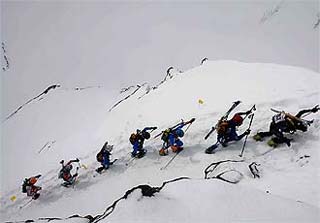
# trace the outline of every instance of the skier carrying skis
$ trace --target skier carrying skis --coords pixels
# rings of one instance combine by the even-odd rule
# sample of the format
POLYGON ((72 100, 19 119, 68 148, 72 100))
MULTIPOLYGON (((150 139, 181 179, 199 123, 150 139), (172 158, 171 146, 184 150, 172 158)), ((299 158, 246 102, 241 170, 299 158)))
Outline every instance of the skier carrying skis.
POLYGON ((253 138, 257 141, 262 141, 264 137, 275 136, 268 141, 268 145, 272 147, 277 147, 278 144, 286 143, 290 148, 292 139, 285 137, 283 133, 288 133, 292 134, 299 130, 303 132, 307 132, 309 126, 314 122, 302 119, 302 115, 309 113, 316 113, 320 109, 318 105, 311 109, 307 109, 299 111, 296 115, 289 114, 283 111, 279 112, 272 117, 272 121, 269 128, 269 131, 263 132, 258 132, 253 138))
MULTIPOLYGON (((62 161, 61 159, 60 164, 62 165, 62 169, 60 170, 58 178, 62 178, 64 181, 64 183, 62 185, 67 187, 75 183, 76 178, 78 175, 78 173, 77 172, 73 175, 72 176, 71 171, 73 168, 72 163, 76 162, 79 163, 79 159, 78 158, 74 160, 71 160, 65 164, 63 159, 62 161)), ((77 167, 77 170, 78 170, 79 167, 77 167)))
POLYGON ((159 154, 160 156, 164 156, 168 155, 168 148, 171 147, 172 152, 177 153, 183 150, 183 142, 179 139, 182 138, 184 136, 184 132, 182 128, 187 125, 192 123, 195 119, 193 117, 190 121, 186 122, 182 122, 174 127, 175 128, 169 128, 162 133, 161 139, 164 141, 163 144, 162 148, 159 150, 159 154))
POLYGON ((40 187, 35 185, 37 181, 41 176, 40 173, 39 175, 28 178, 25 178, 25 179, 22 186, 22 191, 23 193, 27 193, 27 197, 28 196, 32 197, 32 199, 36 200, 40 195, 39 191, 43 188, 40 187))
POLYGON ((230 120, 223 120, 219 121, 217 128, 217 142, 204 151, 209 154, 213 153, 213 152, 219 145, 220 143, 223 147, 227 146, 229 142, 233 141, 237 141, 241 140, 245 136, 250 134, 250 129, 248 129, 243 133, 240 135, 237 134, 237 130, 236 128, 242 125, 244 119, 242 116, 248 117, 247 116, 252 112, 251 108, 249 111, 236 113, 230 120))
POLYGON ((151 130, 151 132, 156 129, 158 128, 156 127, 145 127, 142 131, 138 129, 137 128, 136 133, 132 133, 129 139, 129 140, 133 146, 133 150, 131 154, 133 156, 131 157, 141 158, 145 155, 146 151, 147 150, 143 149, 144 140, 146 140, 150 138, 150 134, 151 133, 147 132, 151 130))
POLYGON ((111 151, 113 150, 113 145, 108 145, 108 142, 106 142, 100 151, 97 155, 96 157, 98 162, 100 162, 102 166, 95 170, 99 173, 103 170, 104 170, 108 169, 110 165, 112 165, 114 161, 112 162, 110 162, 111 151))

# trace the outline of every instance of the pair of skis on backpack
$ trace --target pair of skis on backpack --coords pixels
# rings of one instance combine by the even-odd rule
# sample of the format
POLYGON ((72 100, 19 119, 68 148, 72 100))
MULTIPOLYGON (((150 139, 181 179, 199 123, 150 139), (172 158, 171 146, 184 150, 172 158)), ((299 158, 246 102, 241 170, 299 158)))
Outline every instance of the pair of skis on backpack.
MULTIPOLYGON (((230 113, 242 102, 240 101, 235 101, 229 109, 219 120, 215 126, 213 126, 204 139, 207 140, 210 135, 216 130, 218 130, 219 126, 222 122, 226 122, 230 113)), ((250 118, 250 122, 249 126, 247 130, 248 131, 250 132, 250 129, 254 115, 253 113, 256 109, 256 108, 254 104, 251 109, 249 109, 246 113, 242 114, 246 116, 245 117, 241 119, 243 120, 248 117, 250 118)), ((220 144, 222 144, 222 146, 227 146, 218 141, 217 142, 205 150, 205 153, 209 154, 213 154, 220 144)), ((242 156, 245 144, 246 144, 247 136, 246 134, 244 144, 240 154, 240 156, 242 156)))

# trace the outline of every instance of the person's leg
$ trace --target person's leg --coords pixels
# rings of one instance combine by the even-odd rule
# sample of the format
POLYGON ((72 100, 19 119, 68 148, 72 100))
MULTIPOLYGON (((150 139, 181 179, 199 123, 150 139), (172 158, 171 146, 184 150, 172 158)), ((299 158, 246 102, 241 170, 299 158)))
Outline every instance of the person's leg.
POLYGON ((164 141, 162 147, 159 151, 159 155, 161 156, 165 156, 168 155, 168 151, 169 143, 165 141, 165 143, 164 141))
POLYGON ((102 166, 105 168, 103 169, 108 169, 110 164, 110 161, 108 157, 104 157, 102 164, 102 166))
POLYGON ((272 141, 277 145, 282 143, 286 143, 289 147, 291 144, 290 142, 291 140, 285 137, 282 132, 280 127, 276 125, 273 125, 273 126, 270 131, 271 131, 273 135, 276 135, 274 136, 276 137, 272 138, 272 141))

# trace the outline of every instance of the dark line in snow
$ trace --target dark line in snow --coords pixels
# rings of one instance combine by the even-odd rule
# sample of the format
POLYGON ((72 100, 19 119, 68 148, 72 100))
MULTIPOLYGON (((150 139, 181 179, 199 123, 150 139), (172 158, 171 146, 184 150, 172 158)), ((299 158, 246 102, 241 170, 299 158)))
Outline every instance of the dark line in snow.
POLYGON ((9 60, 6 53, 7 53, 6 49, 5 48, 5 44, 6 43, 2 42, 2 49, 4 61, 5 65, 4 63, 2 66, 3 71, 7 71, 10 67, 9 60))
MULTIPOLYGON (((58 84, 55 84, 50 86, 40 94, 31 99, 30 99, 22 105, 17 108, 16 110, 6 117, 4 121, 3 122, 7 121, 9 119, 16 114, 25 106, 38 99, 38 101, 45 99, 42 96, 46 94, 51 90, 52 90, 56 88, 60 88, 62 86, 58 84)), ((96 88, 100 88, 103 86, 88 86, 84 87, 78 87, 72 88, 72 90, 79 91, 81 91, 87 89, 96 88)), ((64 90, 68 90, 70 89, 64 88, 61 89, 64 90)))
POLYGON ((139 185, 127 191, 124 196, 113 202, 113 204, 106 209, 103 214, 95 216, 92 221, 89 222, 91 223, 95 223, 100 221, 104 219, 110 215, 114 210, 117 204, 120 200, 125 199, 134 191, 137 189, 141 189, 141 192, 143 196, 147 196, 149 197, 154 196, 154 193, 158 193, 159 192, 163 189, 166 184, 174 182, 181 180, 190 179, 189 177, 180 177, 178 178, 164 182, 161 187, 152 187, 148 185, 139 185))
MULTIPOLYGON (((141 96, 137 99, 140 99, 149 93, 153 90, 156 90, 157 88, 168 80, 169 77, 169 79, 173 78, 174 74, 170 73, 172 72, 173 69, 174 71, 174 67, 170 66, 172 67, 170 67, 167 69, 165 78, 159 82, 159 83, 152 87, 149 87, 144 95, 141 96)), ((178 70, 176 71, 179 73, 183 73, 182 71, 178 70)))
POLYGON ((126 100, 128 99, 137 92, 140 88, 146 84, 145 82, 144 84, 140 85, 136 85, 136 89, 130 94, 126 96, 126 97, 122 99, 112 106, 109 110, 109 112, 111 111, 121 103, 126 100))
POLYGON ((43 150, 47 148, 47 149, 51 148, 51 146, 57 141, 53 140, 55 141, 49 141, 38 151, 39 155, 43 150))
POLYGON ((263 16, 260 20, 260 24, 264 23, 265 22, 273 17, 277 14, 278 14, 280 10, 283 6, 284 2, 284 0, 280 2, 275 6, 275 7, 266 11, 263 16))
POLYGON ((153 187, 145 184, 136 186, 131 189, 126 191, 124 195, 115 201, 109 206, 106 209, 103 213, 94 217, 91 215, 81 216, 77 214, 70 216, 66 218, 54 217, 42 217, 35 220, 14 221, 6 222, 7 223, 25 223, 39 221, 45 221, 49 222, 55 220, 65 220, 73 218, 77 218, 88 219, 88 223, 95 223, 100 221, 104 219, 110 215, 115 209, 119 201, 127 199, 130 194, 136 190, 139 189, 141 190, 142 196, 152 197, 155 193, 159 193, 165 186, 167 184, 175 182, 182 180, 188 180, 191 178, 187 177, 180 177, 167 181, 163 182, 163 184, 159 187, 153 187))
POLYGON ((236 170, 230 170, 224 171, 216 175, 217 176, 208 177, 208 174, 214 172, 212 171, 216 170, 219 165, 224 163, 231 162, 244 162, 244 160, 222 160, 224 161, 220 161, 212 163, 208 166, 206 168, 204 171, 205 177, 204 175, 204 179, 217 179, 230 183, 235 184, 239 182, 240 181, 232 181, 228 180, 223 177, 224 174, 232 172, 237 172, 242 176, 244 175, 240 172, 236 170))
POLYGON ((60 87, 60 85, 55 84, 50 86, 40 94, 31 99, 30 99, 22 105, 20 106, 13 112, 8 116, 6 117, 4 121, 6 121, 19 112, 23 107, 27 105, 33 101, 37 99, 43 95, 48 93, 49 91, 54 89, 58 87, 60 87))
POLYGON ((317 17, 317 22, 315 23, 313 28, 315 29, 319 26, 320 22, 320 12, 318 12, 317 15, 318 19, 317 17))

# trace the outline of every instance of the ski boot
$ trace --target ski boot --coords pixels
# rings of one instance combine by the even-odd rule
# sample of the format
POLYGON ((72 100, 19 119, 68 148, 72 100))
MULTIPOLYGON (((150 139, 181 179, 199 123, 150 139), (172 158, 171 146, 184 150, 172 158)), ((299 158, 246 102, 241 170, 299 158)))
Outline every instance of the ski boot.
POLYGON ((267 144, 271 147, 275 148, 279 145, 278 144, 275 139, 276 138, 271 138, 273 139, 268 140, 267 144))
POLYGON ((171 146, 172 152, 177 153, 178 153, 183 150, 183 147, 175 146, 171 146))
POLYGON ((168 155, 168 150, 163 148, 162 147, 159 151, 159 155, 161 156, 165 156, 168 155))
POLYGON ((39 198, 41 196, 39 195, 41 194, 37 193, 33 195, 32 199, 35 200, 39 198))
POLYGON ((211 146, 205 150, 205 153, 209 154, 213 154, 215 149, 218 147, 218 144, 215 144, 211 146))
POLYGON ((137 158, 141 158, 145 156, 146 152, 146 150, 139 150, 137 154, 134 156, 137 158))
POLYGON ((257 134, 253 136, 253 139, 256 141, 263 141, 263 139, 260 134, 257 133, 257 134))

